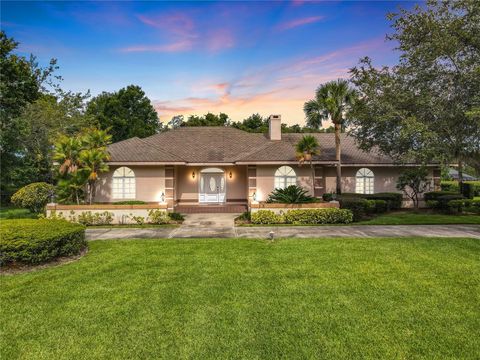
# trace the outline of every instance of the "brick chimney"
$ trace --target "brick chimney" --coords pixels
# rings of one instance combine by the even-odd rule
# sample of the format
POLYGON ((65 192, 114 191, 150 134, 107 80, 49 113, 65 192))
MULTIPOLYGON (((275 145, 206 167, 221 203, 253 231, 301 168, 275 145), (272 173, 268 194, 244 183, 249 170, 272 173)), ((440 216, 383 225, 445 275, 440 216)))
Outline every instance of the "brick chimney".
POLYGON ((270 115, 269 120, 269 139, 272 140, 281 140, 281 115, 270 115))

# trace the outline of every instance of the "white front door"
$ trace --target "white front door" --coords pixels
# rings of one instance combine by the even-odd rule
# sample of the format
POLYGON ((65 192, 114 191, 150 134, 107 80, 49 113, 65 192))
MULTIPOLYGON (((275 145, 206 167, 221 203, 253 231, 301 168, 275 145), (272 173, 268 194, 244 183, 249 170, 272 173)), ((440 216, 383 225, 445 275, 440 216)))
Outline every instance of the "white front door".
POLYGON ((201 173, 200 181, 199 198, 199 202, 208 203, 223 203, 225 200, 225 179, 224 174, 212 173, 201 173))

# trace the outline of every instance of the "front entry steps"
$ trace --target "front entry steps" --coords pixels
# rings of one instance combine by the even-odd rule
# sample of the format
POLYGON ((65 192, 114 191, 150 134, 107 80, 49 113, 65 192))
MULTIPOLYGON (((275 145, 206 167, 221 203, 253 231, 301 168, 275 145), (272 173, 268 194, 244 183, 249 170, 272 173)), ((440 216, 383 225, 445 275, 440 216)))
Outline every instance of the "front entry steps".
POLYGON ((193 205, 179 204, 174 207, 174 211, 185 214, 218 213, 242 213, 248 210, 247 204, 211 204, 193 205))

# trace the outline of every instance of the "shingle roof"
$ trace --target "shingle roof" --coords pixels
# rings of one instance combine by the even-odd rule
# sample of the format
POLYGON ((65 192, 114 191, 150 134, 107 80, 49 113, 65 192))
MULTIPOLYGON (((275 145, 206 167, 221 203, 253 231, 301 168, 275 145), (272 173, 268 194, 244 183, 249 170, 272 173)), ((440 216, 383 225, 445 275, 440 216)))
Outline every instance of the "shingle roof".
MULTIPOLYGON (((134 138, 112 144, 108 148, 111 155, 111 162, 164 162, 207 163, 231 163, 240 162, 244 163, 267 162, 296 161, 295 155, 295 145, 305 134, 282 133, 282 140, 274 141, 269 140, 264 134, 250 133, 230 127, 184 127, 158 134, 142 139, 134 138)), ((342 150, 342 164, 392 164, 394 160, 381 154, 375 150, 364 152, 357 147, 353 138, 345 134, 341 134, 342 150)), ((333 133, 317 133, 311 134, 317 138, 321 148, 320 154, 314 157, 315 161, 331 162, 335 161, 335 141, 333 133)))

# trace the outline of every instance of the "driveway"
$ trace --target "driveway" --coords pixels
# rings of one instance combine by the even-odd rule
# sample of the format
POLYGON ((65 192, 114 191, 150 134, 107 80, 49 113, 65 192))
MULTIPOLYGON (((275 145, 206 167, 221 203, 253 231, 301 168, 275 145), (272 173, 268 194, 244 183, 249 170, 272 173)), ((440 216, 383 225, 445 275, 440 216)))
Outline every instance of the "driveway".
POLYGON ((100 229, 90 228, 86 231, 87 240, 106 239, 151 238, 203 238, 207 237, 214 238, 268 238, 272 231, 275 238, 289 237, 303 238, 334 237, 412 237, 416 236, 433 237, 459 237, 480 238, 480 225, 364 225, 342 226, 300 226, 234 227, 234 220, 239 214, 188 214, 183 224, 179 227, 143 228, 104 228, 100 229))

